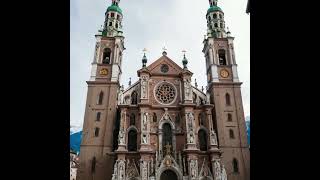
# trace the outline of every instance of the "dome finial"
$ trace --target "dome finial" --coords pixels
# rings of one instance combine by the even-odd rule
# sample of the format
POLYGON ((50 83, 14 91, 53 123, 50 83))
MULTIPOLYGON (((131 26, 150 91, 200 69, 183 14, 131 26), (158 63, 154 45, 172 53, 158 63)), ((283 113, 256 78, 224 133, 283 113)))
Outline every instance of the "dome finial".
POLYGON ((186 51, 187 50, 182 50, 182 51, 184 55, 182 62, 185 70, 186 69, 187 69, 188 60, 187 59, 185 55, 186 51))
POLYGON ((145 47, 143 50, 144 54, 142 60, 142 67, 146 67, 147 59, 146 54, 145 54, 147 50, 145 47))
POLYGON ((166 49, 167 50, 165 46, 162 48, 163 52, 162 55, 165 56, 167 55, 166 49))

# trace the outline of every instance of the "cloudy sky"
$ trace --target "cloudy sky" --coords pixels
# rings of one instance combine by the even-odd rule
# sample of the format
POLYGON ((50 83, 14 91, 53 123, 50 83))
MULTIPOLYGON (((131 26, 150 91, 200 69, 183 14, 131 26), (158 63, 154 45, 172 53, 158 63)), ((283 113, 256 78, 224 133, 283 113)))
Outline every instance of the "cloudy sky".
MULTIPOLYGON (((203 45, 203 39, 207 29, 205 16, 209 5, 208 0, 121 0, 120 6, 123 12, 124 17, 123 22, 123 30, 125 38, 125 45, 126 49, 123 58, 123 72, 120 83, 127 87, 130 76, 133 83, 138 80, 136 71, 141 67, 141 61, 143 54, 142 49, 147 48, 148 65, 160 57, 164 46, 167 48, 168 56, 178 64, 182 66, 182 52, 183 48, 187 51, 186 55, 189 62, 188 67, 194 73, 193 78, 193 84, 196 77, 199 86, 206 86, 205 61, 202 51, 203 45)), ((70 125, 82 128, 86 100, 87 86, 86 82, 90 76, 90 68, 94 53, 95 41, 94 35, 104 22, 104 14, 107 8, 111 4, 111 0, 70 0, 71 5, 70 22, 70 73, 71 78, 70 101, 70 125)), ((242 92, 245 116, 250 116, 250 18, 246 11, 247 0, 219 0, 218 5, 224 11, 226 24, 234 37, 236 60, 238 64, 239 79, 243 82, 242 88, 242 92)))

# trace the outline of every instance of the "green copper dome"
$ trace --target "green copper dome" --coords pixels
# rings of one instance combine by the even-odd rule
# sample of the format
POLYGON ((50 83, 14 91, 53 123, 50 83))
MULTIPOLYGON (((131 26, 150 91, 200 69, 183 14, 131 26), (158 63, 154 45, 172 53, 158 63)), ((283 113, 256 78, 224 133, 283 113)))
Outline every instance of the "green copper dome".
POLYGON ((122 10, 116 5, 114 4, 112 5, 107 8, 107 12, 112 11, 114 11, 120 13, 122 16, 122 10))
POLYGON ((207 14, 211 12, 218 11, 222 11, 222 9, 220 7, 216 6, 212 6, 208 9, 207 14))

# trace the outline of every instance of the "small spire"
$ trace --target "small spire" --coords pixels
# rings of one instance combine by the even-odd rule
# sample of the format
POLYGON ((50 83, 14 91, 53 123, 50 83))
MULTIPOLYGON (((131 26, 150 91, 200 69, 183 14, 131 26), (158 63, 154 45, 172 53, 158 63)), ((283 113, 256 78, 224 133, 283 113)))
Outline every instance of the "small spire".
POLYGON ((147 59, 146 54, 145 54, 147 50, 146 48, 143 49, 144 55, 142 59, 142 67, 146 67, 147 59))
POLYGON ((131 86, 131 78, 130 76, 128 85, 131 86))
POLYGON ((188 60, 187 60, 185 55, 186 51, 186 50, 181 51, 185 54, 184 55, 182 62, 185 70, 186 69, 187 69, 188 60))
POLYGON ((167 50, 165 46, 162 48, 163 52, 162 55, 165 56, 167 55, 166 49, 167 50))
POLYGON ((197 89, 198 85, 196 79, 195 80, 195 86, 197 89))

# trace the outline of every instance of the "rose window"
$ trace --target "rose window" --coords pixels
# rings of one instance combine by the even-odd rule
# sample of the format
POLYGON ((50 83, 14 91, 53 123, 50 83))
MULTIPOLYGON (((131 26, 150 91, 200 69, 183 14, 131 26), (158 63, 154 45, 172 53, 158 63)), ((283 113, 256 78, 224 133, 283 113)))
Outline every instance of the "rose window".
POLYGON ((165 83, 160 85, 159 85, 156 90, 155 94, 158 101, 164 104, 170 104, 175 99, 176 91, 175 93, 175 88, 171 85, 167 83, 165 83))

